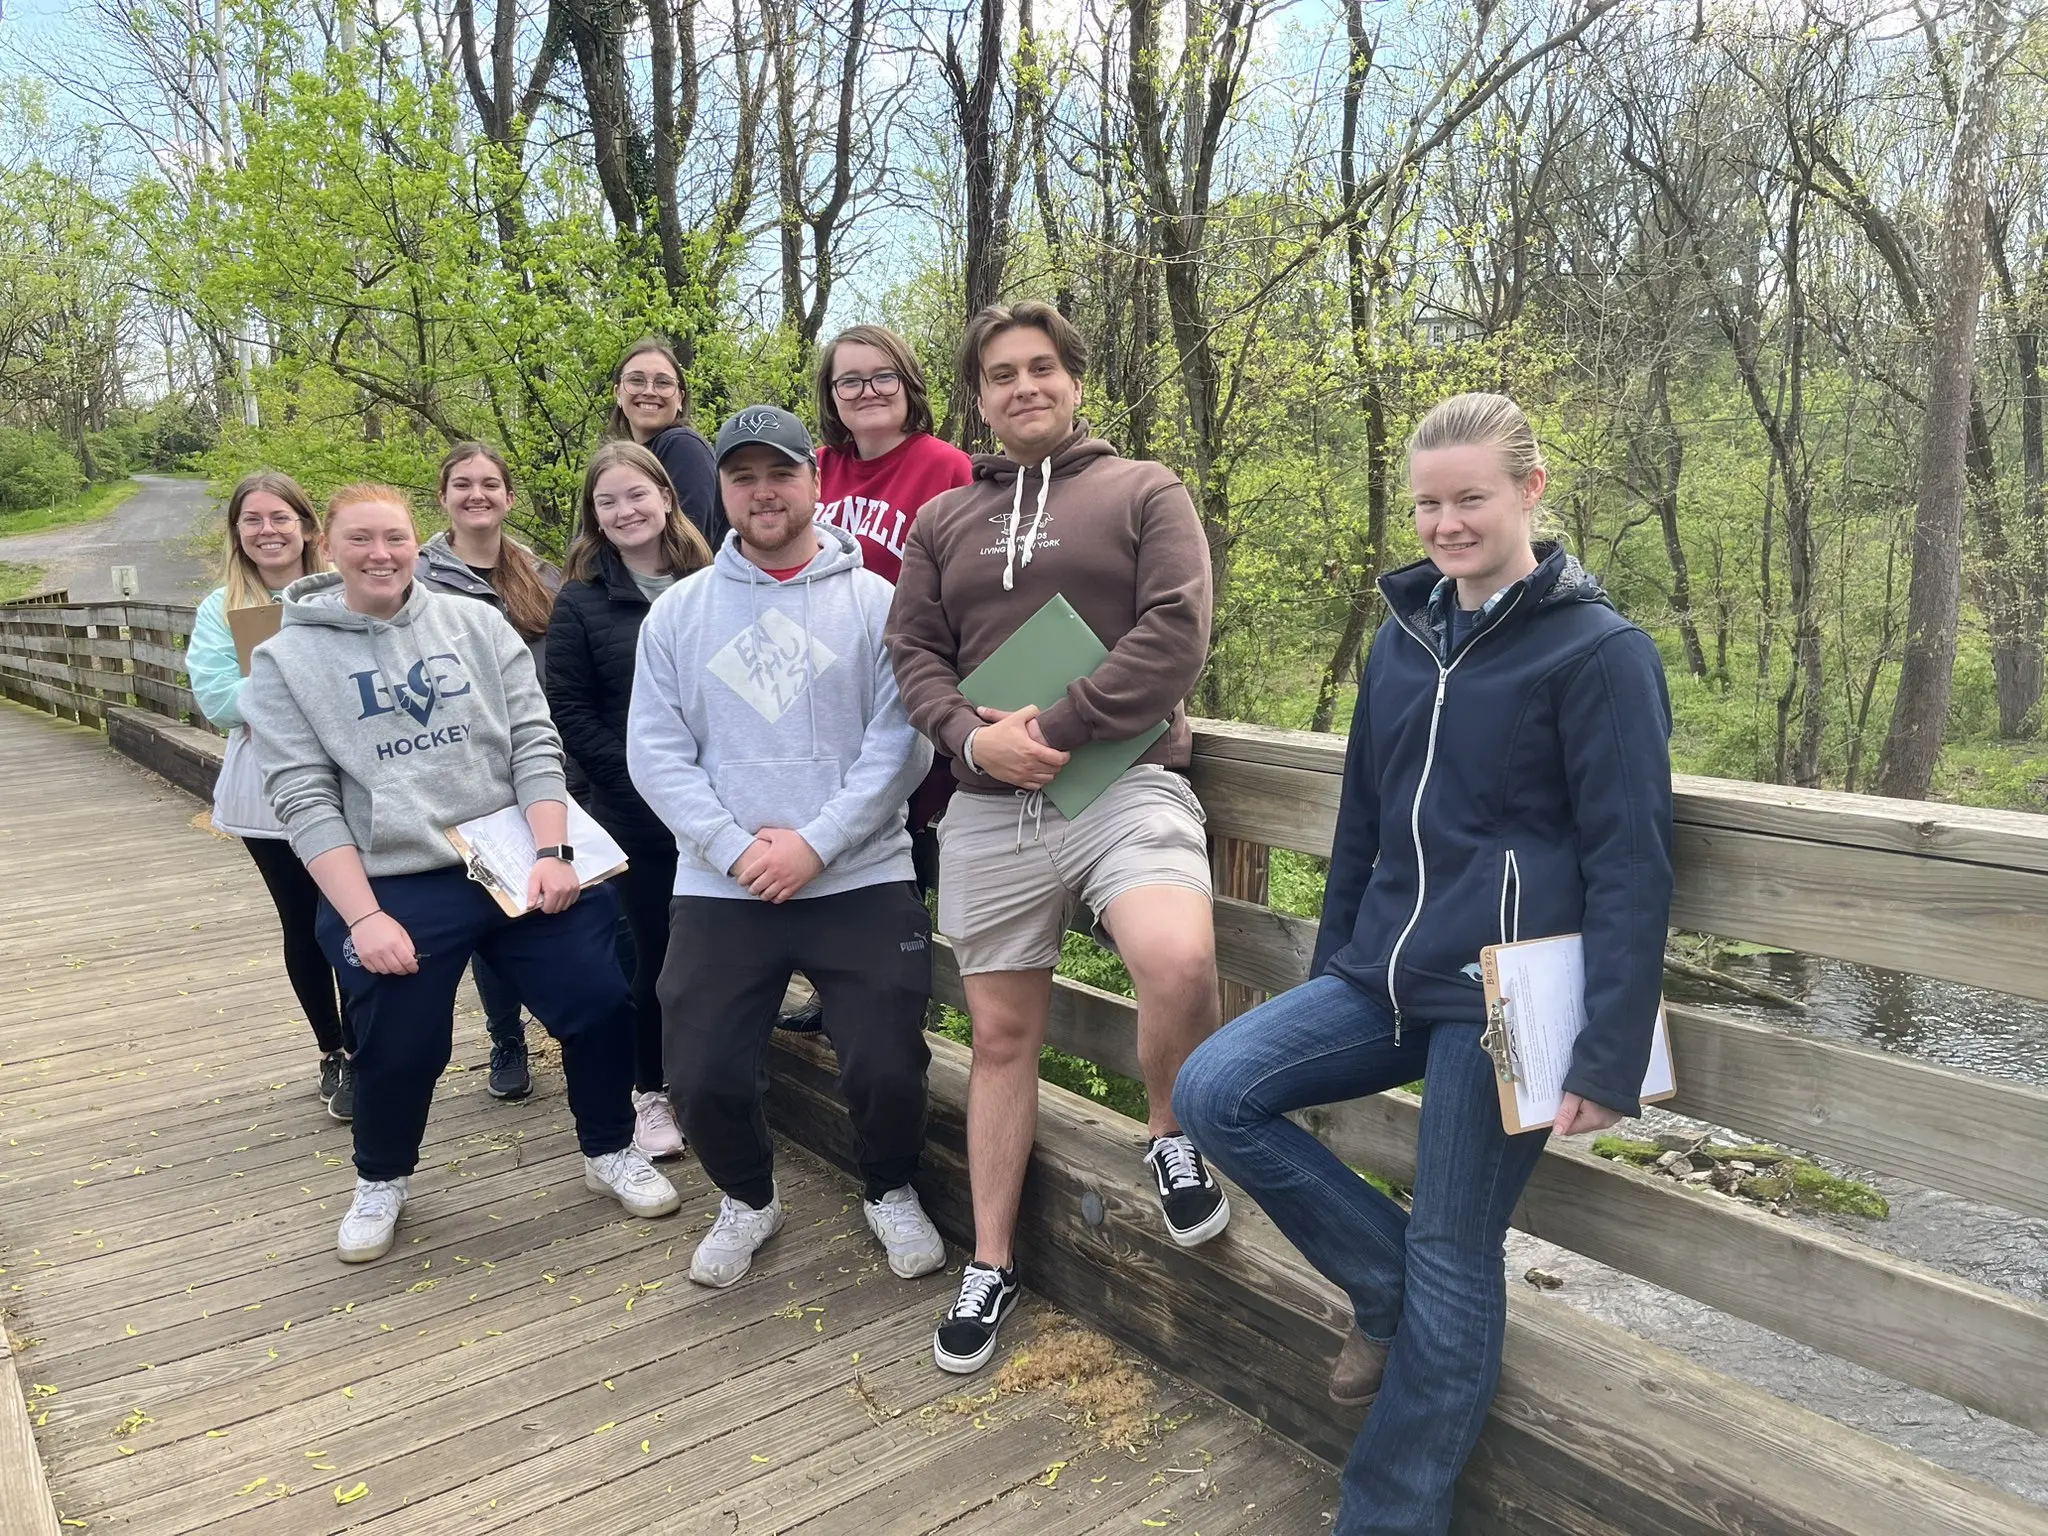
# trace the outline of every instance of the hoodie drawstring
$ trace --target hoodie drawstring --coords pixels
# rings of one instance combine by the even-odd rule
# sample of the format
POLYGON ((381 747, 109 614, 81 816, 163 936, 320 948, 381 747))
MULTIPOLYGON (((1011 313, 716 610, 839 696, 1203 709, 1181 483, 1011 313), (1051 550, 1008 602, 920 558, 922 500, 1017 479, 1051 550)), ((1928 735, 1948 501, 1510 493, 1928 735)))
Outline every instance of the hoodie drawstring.
POLYGON ((1013 589, 1014 571, 1018 564, 1028 567, 1044 521, 1050 485, 1051 459, 1040 464, 1041 486, 1037 496, 1035 514, 1023 544, 1021 562, 1018 561, 1017 535, 1021 519, 1021 507, 1025 480, 1029 473, 1029 466, 1021 466, 1013 490, 1013 500, 1006 531, 1006 559, 1003 583, 1004 591, 1013 589))
POLYGON ((1023 833, 1024 824, 1028 816, 1033 824, 1033 842, 1042 842, 1043 790, 1026 790, 1015 791, 1019 801, 1019 814, 1017 822, 1014 851, 1020 855, 1024 846, 1023 833))

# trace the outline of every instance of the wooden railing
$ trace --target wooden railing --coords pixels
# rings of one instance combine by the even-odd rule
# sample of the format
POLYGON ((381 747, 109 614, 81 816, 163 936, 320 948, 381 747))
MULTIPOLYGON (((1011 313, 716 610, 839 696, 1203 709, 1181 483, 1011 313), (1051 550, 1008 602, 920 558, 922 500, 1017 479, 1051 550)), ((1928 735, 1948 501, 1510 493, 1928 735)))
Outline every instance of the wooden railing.
MULTIPOLYGON (((1517 1291, 1503 1389, 1461 1504, 1475 1528, 1581 1531, 2048 1531, 2048 1515, 1688 1366, 1652 1346, 1517 1291), (1643 1508, 1589 1514, 1619 1486, 1643 1508)), ((2048 818, 1683 777, 1676 793, 1677 925, 2048 1000, 2048 818)), ((1552 1143, 1514 1216, 1518 1228, 1798 1341, 2039 1434, 2048 1434, 2048 1308, 1813 1226, 1552 1143)), ((1320 1371, 1344 1324, 1330 1292, 1249 1212, 1225 1242, 1185 1255, 1161 1240, 1146 1196, 1115 1165, 1128 1123, 1049 1089, 1024 1222, 1044 1240, 1033 1281, 1324 1454, 1341 1454, 1352 1424, 1320 1401, 1320 1371), (1163 1283, 1191 1313, 1142 1302, 1140 1293, 1163 1283)), ((2048 1217, 2048 1092, 1690 1006, 1670 1011, 1680 1094, 1668 1107, 1712 1124, 2034 1217, 2048 1217)), ((1305 979, 1315 925, 1264 904, 1269 849, 1328 855, 1339 794, 1343 738, 1198 721, 1193 776, 1216 839, 1218 959, 1231 1012, 1305 979)), ((120 604, 0 611, 0 691, 70 718, 109 724, 122 748, 208 766, 218 747, 179 723, 197 719, 181 668, 192 609, 120 604), (131 748, 140 733, 178 746, 131 748)), ((1418 1100, 1397 1092, 1316 1110, 1302 1121, 1350 1162, 1400 1181, 1412 1177, 1418 1100)), ((1055 988, 1049 1044, 1138 1077, 1134 1004, 1061 977, 1055 988)), ((932 1208, 951 1236, 965 1234, 964 1052, 935 1040, 932 1208)), ((835 1156, 851 1157, 817 1047, 785 1042, 777 1063, 777 1124, 835 1156)), ((935 951, 936 995, 965 1003, 949 946, 935 951)))
POLYGON ((204 728, 185 675, 185 650, 196 611, 185 606, 133 603, 58 606, 38 603, 0 607, 0 693, 69 719, 105 726, 109 708, 130 707, 204 728))

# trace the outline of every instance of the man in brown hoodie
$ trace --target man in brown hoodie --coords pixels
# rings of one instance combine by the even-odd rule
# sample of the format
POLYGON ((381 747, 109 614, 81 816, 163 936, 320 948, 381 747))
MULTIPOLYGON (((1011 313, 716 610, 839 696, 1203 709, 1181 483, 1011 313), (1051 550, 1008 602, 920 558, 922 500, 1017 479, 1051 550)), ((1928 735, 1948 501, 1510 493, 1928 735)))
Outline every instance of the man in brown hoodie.
POLYGON ((928 502, 911 529, 886 638, 910 720, 952 759, 960 787, 941 825, 939 930, 954 943, 975 1031, 967 1129, 977 1249, 933 1344, 937 1364, 963 1374, 986 1364, 1017 1291, 1012 1238, 1036 1121, 1039 1063, 1062 932, 1083 905, 1124 960, 1138 993, 1138 1047, 1150 1103, 1148 1163, 1172 1238, 1189 1247, 1223 1231, 1230 1213, 1222 1192, 1172 1115, 1171 1090, 1183 1060, 1218 1023, 1211 893, 1201 808, 1182 774, 1191 753, 1184 703, 1206 660, 1212 606, 1207 543, 1185 487, 1162 464, 1122 459, 1077 417, 1087 350, 1077 331, 1051 306, 1030 302, 984 309, 969 325, 962 351, 979 381, 977 403, 1003 450, 975 458, 972 483, 928 502), (1049 710, 979 711, 960 694, 959 682, 1056 594, 1063 595, 1110 651, 1049 710), (1165 722, 1168 728, 1104 794, 1070 822, 1040 793, 1080 745, 1137 739, 1165 722))

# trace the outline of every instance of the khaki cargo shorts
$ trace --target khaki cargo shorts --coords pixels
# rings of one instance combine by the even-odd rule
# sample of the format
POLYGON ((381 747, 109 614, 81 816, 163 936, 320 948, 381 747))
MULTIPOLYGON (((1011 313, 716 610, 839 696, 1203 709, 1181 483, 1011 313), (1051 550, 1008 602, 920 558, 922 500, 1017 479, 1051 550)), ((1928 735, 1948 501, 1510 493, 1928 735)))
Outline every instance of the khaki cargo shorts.
POLYGON ((1051 969, 1059 959, 1061 936, 1083 906, 1097 917, 1097 938, 1109 943, 1098 919, 1118 896, 1139 886, 1178 885, 1213 896, 1202 807, 1184 777, 1154 765, 1132 767, 1071 822, 1041 795, 958 793, 938 825, 940 856, 938 929, 953 942, 961 974, 1051 969))

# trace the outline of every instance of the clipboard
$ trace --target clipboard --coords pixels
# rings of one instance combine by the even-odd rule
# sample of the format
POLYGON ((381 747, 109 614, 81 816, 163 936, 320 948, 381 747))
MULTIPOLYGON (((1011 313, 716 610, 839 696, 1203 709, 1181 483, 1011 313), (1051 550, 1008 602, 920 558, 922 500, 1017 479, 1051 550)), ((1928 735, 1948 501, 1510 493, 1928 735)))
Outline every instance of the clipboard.
MULTIPOLYGON (((506 915, 518 919, 534 909, 526 905, 527 883, 536 860, 535 843, 523 812, 515 806, 444 829, 450 844, 461 854, 467 876, 482 886, 506 915)), ((612 878, 628 868, 627 856, 613 838, 573 800, 567 803, 567 843, 577 851, 573 866, 583 890, 612 878)))
MULTIPOLYGON (((1503 1127, 1511 1135, 1542 1129, 1555 1122, 1575 1042, 1585 1024, 1583 939, 1575 933, 1481 948, 1480 961, 1487 1020, 1481 1043, 1493 1062, 1503 1127)), ((1678 1092, 1664 1007, 1660 1003, 1653 1028, 1651 1051, 1639 1100, 1646 1104, 1667 1101, 1678 1092)))
POLYGON ((277 634, 281 627, 283 612, 282 605, 272 602, 260 606, 227 610, 225 616, 235 645, 240 672, 246 677, 251 673, 253 651, 257 645, 277 634))

